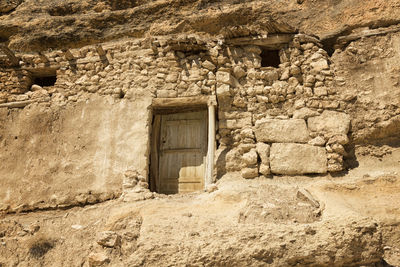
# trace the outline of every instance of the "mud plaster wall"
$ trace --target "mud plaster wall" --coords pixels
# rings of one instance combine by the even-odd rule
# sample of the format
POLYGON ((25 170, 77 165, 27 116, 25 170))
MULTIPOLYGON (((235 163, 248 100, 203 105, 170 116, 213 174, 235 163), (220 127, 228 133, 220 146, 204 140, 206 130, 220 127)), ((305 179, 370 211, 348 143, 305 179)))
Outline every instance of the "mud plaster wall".
POLYGON ((96 202, 115 197, 121 193, 122 173, 129 167, 145 171, 147 164, 146 150, 147 150, 146 136, 148 131, 146 108, 148 104, 144 98, 141 102, 116 101, 110 96, 101 97, 93 95, 86 100, 63 107, 51 105, 33 104, 21 110, 8 110, 4 108, 0 109, 0 135, 2 136, 0 144, 0 159, 2 163, 0 167, 0 209, 5 210, 24 210, 36 208, 58 207, 96 202))
MULTIPOLYGON (((222 173, 241 170, 244 179, 272 173, 281 174, 322 173, 341 170, 345 152, 343 145, 347 143, 350 119, 344 112, 348 104, 347 99, 337 93, 331 63, 326 52, 316 43, 295 39, 280 50, 281 63, 278 68, 261 66, 261 49, 255 45, 232 46, 217 40, 186 36, 180 39, 174 37, 124 41, 103 44, 105 55, 100 55, 94 45, 71 51, 75 59, 67 60, 62 50, 45 53, 50 62, 45 64, 37 54, 21 54, 22 68, 36 72, 57 68, 57 80, 54 86, 44 87, 32 86, 24 75, 17 75, 1 84, 1 101, 4 105, 21 101, 33 102, 22 110, 2 108, 3 132, 0 141, 6 153, 1 153, 5 163, 0 169, 2 177, 2 209, 11 211, 99 201, 120 194, 125 170, 134 170, 147 178, 149 137, 152 98, 174 98, 216 95, 218 100, 217 160, 217 177, 222 173)), ((9 77, 16 70, 3 68, 2 77, 9 77)))

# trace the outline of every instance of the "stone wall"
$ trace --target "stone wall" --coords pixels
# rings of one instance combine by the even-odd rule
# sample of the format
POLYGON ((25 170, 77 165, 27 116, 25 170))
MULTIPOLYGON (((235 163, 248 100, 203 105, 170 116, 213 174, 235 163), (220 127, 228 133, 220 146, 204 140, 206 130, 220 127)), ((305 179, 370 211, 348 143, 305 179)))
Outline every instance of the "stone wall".
POLYGON ((318 43, 308 42, 303 43, 295 37, 289 45, 279 51, 281 63, 278 68, 261 66, 261 49, 256 46, 227 47, 218 60, 224 63, 217 73, 217 95, 219 102, 219 127, 220 143, 219 150, 226 151, 226 170, 231 171, 237 171, 241 170, 244 177, 249 178, 256 177, 260 173, 266 175, 271 173, 282 174, 323 173, 330 171, 339 171, 343 169, 343 157, 346 153, 343 147, 348 141, 347 135, 350 124, 350 118, 344 112, 348 103, 342 96, 337 94, 334 81, 334 73, 330 65, 329 57, 318 43), (265 152, 263 156, 255 154, 259 143, 266 145, 277 144, 282 150, 275 149, 271 151, 274 165, 272 169, 268 167, 270 160, 265 152), (279 164, 287 164, 286 160, 290 160, 292 167, 287 170, 278 167, 279 164), (315 156, 319 159, 319 163, 312 167, 309 159, 315 156), (325 147, 323 149, 316 149, 309 146, 325 147), (310 168, 301 167, 310 164, 310 168), (298 143, 305 145, 290 145, 298 143), (304 155, 299 158, 299 153, 304 155))
MULTIPOLYGON (((76 172, 82 167, 93 182, 82 186, 77 192, 92 192, 97 181, 112 181, 107 189, 99 187, 97 192, 119 192, 116 188, 126 170, 135 170, 146 177, 151 116, 151 98, 177 98, 216 95, 218 100, 217 155, 217 175, 228 171, 241 171, 244 178, 252 178, 260 175, 322 173, 343 170, 343 156, 346 152, 343 146, 348 142, 350 119, 344 112, 349 101, 337 93, 330 59, 316 39, 299 34, 279 48, 280 65, 275 67, 262 65, 262 49, 254 44, 230 45, 223 40, 193 36, 175 36, 113 42, 67 51, 52 51, 43 55, 33 54, 20 55, 22 63, 20 69, 1 69, 3 82, 0 88, 0 107, 12 108, 14 104, 23 101, 18 107, 28 104, 49 107, 54 113, 67 109, 73 113, 55 118, 44 116, 42 120, 70 120, 71 124, 86 130, 87 136, 80 136, 78 131, 72 132, 67 141, 78 140, 93 145, 93 150, 86 152, 84 148, 78 148, 80 158, 93 160, 91 164, 75 168, 76 172), (56 70, 57 79, 54 85, 42 87, 33 84, 32 76, 45 75, 56 70), (99 123, 88 128, 84 127, 86 115, 99 123), (102 160, 98 150, 103 142, 107 143, 102 160), (105 124, 110 125, 105 136, 99 136, 105 124), (101 168, 97 164, 103 160, 107 167, 101 168), (100 169, 107 170, 108 175, 99 173, 100 169), (93 141, 90 132, 97 136, 93 141), (114 134, 110 128, 118 128, 114 134), (72 112, 76 107, 80 112, 72 112)), ((22 118, 29 121, 29 116, 42 116, 40 111, 32 111, 28 106, 13 118, 19 124, 22 118)), ((26 167, 22 160, 4 167, 2 175, 6 175, 6 169, 22 170, 26 167)), ((55 157, 51 160, 67 166, 72 159, 62 159, 55 157)), ((74 192, 79 183, 78 177, 69 190, 74 192)), ((9 186, 14 190, 22 186, 18 181, 9 186)), ((40 137, 26 135, 25 143, 40 137)), ((9 147, 5 137, 0 137, 4 147, 9 147)), ((53 148, 62 147, 62 142, 55 141, 53 148)), ((9 178, 19 181, 22 173, 9 178)), ((59 176, 66 180, 74 172, 59 176)), ((50 190, 42 196, 48 196, 57 191, 50 190)), ((74 154, 72 146, 65 155, 74 154)), ((53 139, 59 133, 48 133, 53 139)), ((35 179, 32 173, 27 172, 28 177, 35 179)), ((59 181, 49 180, 50 185, 59 181)), ((58 130, 63 132, 64 123, 58 130)), ((44 169, 52 169, 46 165, 44 169)))
POLYGON ((27 92, 30 87, 32 83, 29 71, 14 69, 0 69, 0 103, 19 101, 27 100, 29 98, 29 94, 25 96, 26 95, 22 95, 27 92))

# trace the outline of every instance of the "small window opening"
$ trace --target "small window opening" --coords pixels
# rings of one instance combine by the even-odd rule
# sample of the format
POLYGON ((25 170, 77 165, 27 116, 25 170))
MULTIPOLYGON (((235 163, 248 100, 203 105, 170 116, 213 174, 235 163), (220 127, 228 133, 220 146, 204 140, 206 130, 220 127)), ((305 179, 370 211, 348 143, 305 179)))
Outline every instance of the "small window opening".
POLYGON ((53 86, 55 85, 57 78, 56 76, 48 76, 44 77, 34 77, 34 79, 33 83, 38 85, 42 87, 53 86))
POLYGON ((281 63, 280 61, 279 50, 262 50, 261 55, 261 66, 264 67, 273 67, 278 68, 280 63, 281 63))

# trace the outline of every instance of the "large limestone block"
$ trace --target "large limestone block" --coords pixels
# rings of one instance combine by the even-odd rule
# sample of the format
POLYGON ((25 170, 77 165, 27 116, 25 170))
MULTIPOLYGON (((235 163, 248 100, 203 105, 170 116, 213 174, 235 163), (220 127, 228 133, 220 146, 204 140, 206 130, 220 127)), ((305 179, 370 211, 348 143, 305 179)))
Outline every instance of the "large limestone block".
POLYGON ((347 134, 349 130, 350 126, 350 116, 347 114, 339 112, 326 110, 320 115, 322 116, 312 117, 308 118, 308 127, 310 131, 319 132, 327 132, 337 134, 347 134))
POLYGON ((264 119, 256 122, 255 131, 256 138, 258 142, 262 142, 271 143, 275 142, 282 143, 304 143, 308 142, 309 138, 309 133, 304 119, 299 119, 282 120, 276 119, 264 119))
POLYGON ((306 144, 280 143, 275 143, 271 145, 270 156, 270 162, 271 172, 277 174, 285 174, 289 175, 313 173, 327 173, 327 157, 325 148, 321 147, 318 147, 306 144))

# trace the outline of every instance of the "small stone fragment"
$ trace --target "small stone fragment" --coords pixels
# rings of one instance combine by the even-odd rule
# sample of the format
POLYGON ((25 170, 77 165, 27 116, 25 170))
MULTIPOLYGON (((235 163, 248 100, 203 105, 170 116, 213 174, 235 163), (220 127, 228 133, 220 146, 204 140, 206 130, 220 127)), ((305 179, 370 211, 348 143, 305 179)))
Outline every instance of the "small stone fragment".
POLYGON ((206 190, 206 192, 211 193, 217 190, 218 190, 218 189, 217 185, 213 183, 214 184, 211 184, 207 185, 206 190))
POLYGON ((207 60, 203 62, 202 65, 203 67, 211 71, 215 70, 216 66, 211 62, 207 60))
POLYGON ((308 144, 316 146, 324 146, 326 142, 325 139, 320 136, 318 136, 308 142, 308 144))
POLYGON ((335 143, 343 145, 345 145, 349 143, 349 137, 348 139, 347 135, 336 135, 332 137, 328 140, 327 144, 329 144, 327 145, 335 143))
POLYGON ((83 228, 83 226, 81 225, 73 225, 70 227, 76 230, 79 230, 83 228))
POLYGON ((271 174, 271 170, 269 165, 262 163, 260 164, 259 173, 260 173, 264 175, 268 175, 271 174))
POLYGON ((302 188, 297 191, 297 198, 299 198, 301 200, 308 202, 313 206, 316 208, 319 208, 320 206, 319 202, 314 198, 308 190, 302 188))
POLYGON ((255 149, 253 149, 246 153, 242 156, 244 163, 248 166, 255 165, 257 162, 257 153, 255 149))
POLYGON ((100 266, 104 264, 109 263, 110 261, 109 257, 104 253, 96 253, 93 252, 88 255, 89 266, 100 266))
POLYGON ((241 67, 239 66, 235 66, 233 70, 233 72, 236 78, 239 79, 245 76, 246 74, 245 70, 241 67))
POLYGON ((105 231, 100 233, 97 242, 98 244, 103 246, 106 247, 115 247, 119 245, 120 241, 120 236, 116 233, 112 231, 105 231))
POLYGON ((257 177, 258 177, 258 168, 243 168, 241 171, 242 177, 246 179, 251 179, 257 177))

